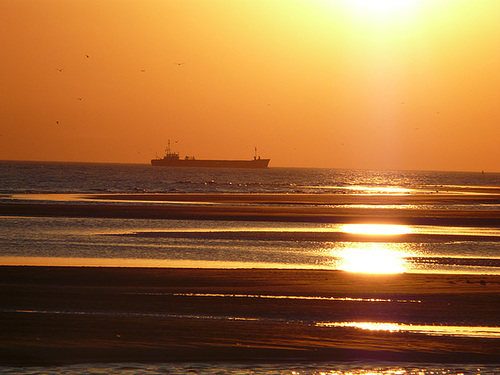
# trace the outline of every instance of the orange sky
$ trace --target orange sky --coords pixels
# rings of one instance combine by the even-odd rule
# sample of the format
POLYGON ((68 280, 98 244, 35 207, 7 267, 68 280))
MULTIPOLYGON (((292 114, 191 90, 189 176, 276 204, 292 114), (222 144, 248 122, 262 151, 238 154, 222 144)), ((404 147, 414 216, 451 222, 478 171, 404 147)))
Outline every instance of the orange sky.
POLYGON ((398 0, 405 5, 396 6, 391 0, 350 0, 0 0, 0 159, 146 163, 157 154, 162 155, 168 139, 176 140, 176 151, 199 158, 251 158, 256 145, 262 157, 271 157, 271 167, 309 167, 491 171, 500 171, 500 0, 398 0))

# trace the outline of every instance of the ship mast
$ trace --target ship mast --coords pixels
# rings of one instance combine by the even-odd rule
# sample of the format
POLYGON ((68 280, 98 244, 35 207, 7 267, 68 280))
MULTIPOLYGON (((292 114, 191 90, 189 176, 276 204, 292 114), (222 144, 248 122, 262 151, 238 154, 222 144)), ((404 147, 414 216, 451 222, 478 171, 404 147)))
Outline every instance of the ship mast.
POLYGON ((167 155, 169 155, 171 151, 170 143, 170 139, 168 139, 168 141, 166 151, 167 155))

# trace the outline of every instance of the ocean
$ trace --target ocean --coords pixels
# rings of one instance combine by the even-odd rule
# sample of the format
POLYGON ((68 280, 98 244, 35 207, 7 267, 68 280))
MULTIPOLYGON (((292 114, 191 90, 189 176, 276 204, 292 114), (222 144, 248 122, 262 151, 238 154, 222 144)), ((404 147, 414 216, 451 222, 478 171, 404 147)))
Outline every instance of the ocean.
MULTIPOLYGON (((241 219, 214 218, 202 220, 196 217, 165 219, 154 217, 102 217, 78 215, 11 214, 0 211, 0 265, 44 265, 145 267, 304 269, 341 270, 350 272, 500 275, 500 223, 494 219, 479 221, 426 221, 403 225, 335 220, 303 220, 299 219, 275 220, 271 218, 241 219)), ((479 217, 497 217, 500 210, 500 174, 476 172, 396 171, 289 168, 270 168, 261 170, 165 168, 139 164, 108 164, 8 161, 0 161, 0 206, 14 203, 43 205, 118 205, 124 202, 133 206, 150 207, 154 206, 196 208, 201 207, 255 209, 300 209, 381 210, 417 212, 473 213, 479 217), (258 201, 241 199, 234 202, 202 200, 177 201, 170 198, 178 194, 240 196, 279 196, 291 199, 258 201), (395 201, 371 203, 370 199, 378 196, 391 197, 395 201), (168 197, 152 201, 151 196, 168 197), (355 200, 342 203, 345 196, 355 200), (308 200, 292 200, 307 195, 308 200), (105 193, 109 199, 97 198, 105 193)), ((0 372, 16 374, 74 373, 97 374, 103 373, 296 374, 500 374, 500 365, 468 364, 377 363, 370 361, 350 363, 229 363, 87 364, 51 367, 0 367, 0 372)), ((489 337, 500 341, 500 324, 489 324, 489 337)), ((471 324, 463 336, 485 333, 477 325, 471 324)))
POLYGON ((0 193, 6 194, 17 193, 98 193, 102 192, 123 193, 140 192, 163 193, 283 193, 340 194, 355 191, 359 193, 382 191, 386 188, 399 188, 406 189, 443 186, 486 187, 500 187, 500 173, 462 172, 353 170, 308 168, 272 168, 253 170, 237 169, 153 168, 148 164, 112 164, 14 161, 0 161, 0 193))
MULTIPOLYGON (((345 252, 359 253, 396 254, 404 264, 405 272, 454 272, 500 274, 500 225, 476 226, 413 225, 387 228, 415 234, 406 241, 350 242, 323 236, 322 232, 339 233, 355 229, 342 223, 287 221, 178 220, 115 218, 13 216, 2 216, 0 229, 2 257, 16 257, 41 261, 58 258, 60 262, 84 264, 89 261, 111 265, 130 264, 132 259, 138 265, 162 266, 300 268, 338 269, 344 266, 345 252)), ((453 172, 342 170, 328 169, 270 168, 264 170, 164 168, 145 165, 36 162, 0 162, 0 201, 36 201, 41 204, 52 202, 63 204, 69 201, 80 202, 77 195, 106 193, 129 194, 144 193, 165 194, 169 193, 198 194, 271 194, 329 196, 353 195, 367 197, 382 194, 396 196, 410 196, 422 190, 430 197, 436 188, 458 197, 484 195, 492 188, 500 188, 500 174, 453 172)), ((461 210, 500 211, 499 199, 488 202, 464 200, 452 203, 427 201, 419 205, 374 205, 377 209, 385 206, 423 210, 461 210)), ((285 206, 290 203, 237 203, 246 206, 285 206)), ((185 205, 228 205, 223 202, 181 202, 185 205)), ((131 203, 146 205, 159 202, 137 200, 131 203)), ((294 206, 313 206, 317 203, 293 203, 294 206)), ((103 201, 85 199, 97 205, 103 201)), ((164 205, 180 203, 163 201, 164 205)))

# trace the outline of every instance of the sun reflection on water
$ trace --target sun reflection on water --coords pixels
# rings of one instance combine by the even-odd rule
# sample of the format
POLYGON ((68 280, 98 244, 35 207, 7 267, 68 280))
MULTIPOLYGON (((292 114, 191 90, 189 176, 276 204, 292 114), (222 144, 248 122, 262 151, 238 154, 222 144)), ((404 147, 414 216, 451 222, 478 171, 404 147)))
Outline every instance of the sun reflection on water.
MULTIPOLYGON (((361 243, 355 243, 341 250, 337 255, 340 259, 337 268, 345 271, 363 273, 402 273, 406 271, 406 258, 409 254, 401 250, 400 244, 390 243, 361 243)), ((399 235, 412 233, 413 229, 409 226, 401 225, 367 224, 346 224, 341 226, 340 231, 344 233, 366 235, 399 235)))
POLYGON ((390 248, 390 244, 369 243, 367 244, 358 244, 358 247, 347 248, 342 251, 339 255, 341 259, 339 264, 338 269, 349 272, 368 273, 402 273, 406 271, 406 261, 403 254, 399 251, 390 248))
POLYGON ((344 233, 356 234, 375 235, 395 235, 408 234, 413 232, 413 230, 410 226, 402 225, 373 224, 343 224, 341 230, 344 233))
POLYGON ((373 331, 398 332, 409 332, 423 334, 433 336, 458 336, 467 337, 490 338, 500 338, 500 327, 482 326, 458 326, 436 325, 425 325, 394 323, 370 322, 320 322, 315 325, 322 327, 341 328, 354 328, 373 331))
POLYGON ((348 186, 343 188, 354 191, 358 193, 369 194, 408 194, 416 191, 413 189, 399 187, 389 186, 362 186, 359 185, 355 186, 348 186))

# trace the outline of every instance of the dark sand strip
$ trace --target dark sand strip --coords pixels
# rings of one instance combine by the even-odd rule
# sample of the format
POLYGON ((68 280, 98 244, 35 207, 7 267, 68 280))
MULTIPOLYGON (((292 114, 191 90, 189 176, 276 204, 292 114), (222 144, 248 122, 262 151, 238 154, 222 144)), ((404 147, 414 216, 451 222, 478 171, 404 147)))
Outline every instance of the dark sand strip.
POLYGON ((107 194, 83 195, 78 202, 63 199, 57 194, 55 198, 59 202, 50 203, 50 195, 43 195, 43 201, 23 201, 21 196, 17 199, 0 202, 0 215, 60 216, 74 217, 146 218, 169 219, 235 220, 299 222, 354 223, 374 223, 420 225, 489 226, 498 226, 500 222, 500 210, 490 210, 460 208, 460 205, 500 205, 500 194, 431 194, 427 192, 407 195, 379 194, 364 195, 356 194, 170 194, 107 194), (349 207, 349 205, 363 205, 367 207, 349 207), (160 202, 169 202, 169 205, 160 202), (447 208, 435 208, 441 206, 447 208))
POLYGON ((2 266, 0 270, 0 289, 2 297, 0 317, 0 364, 50 364, 82 362, 248 360, 349 360, 370 358, 379 360, 445 362, 478 362, 499 363, 500 339, 430 336, 406 333, 368 331, 350 328, 331 328, 314 326, 315 322, 345 321, 396 322, 420 324, 469 325, 498 326, 500 291, 500 277, 479 275, 429 275, 419 274, 373 275, 352 274, 338 271, 274 270, 158 269, 133 268, 23 267, 2 266), (231 297, 226 294, 251 295, 346 297, 359 300, 286 299, 231 297), (186 296, 185 293, 212 294, 208 296, 186 296), (366 299, 385 299, 371 302, 366 299))
POLYGON ((0 215, 35 216, 92 217, 115 218, 137 218, 203 220, 243 220, 266 221, 299 222, 352 223, 367 223, 421 225, 486 226, 498 226, 500 222, 500 210, 458 210, 436 209, 427 210, 415 209, 312 207, 224 206, 202 206, 138 204, 94 203, 61 203, 15 202, 0 203, 0 215))

